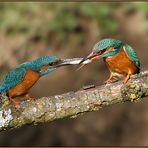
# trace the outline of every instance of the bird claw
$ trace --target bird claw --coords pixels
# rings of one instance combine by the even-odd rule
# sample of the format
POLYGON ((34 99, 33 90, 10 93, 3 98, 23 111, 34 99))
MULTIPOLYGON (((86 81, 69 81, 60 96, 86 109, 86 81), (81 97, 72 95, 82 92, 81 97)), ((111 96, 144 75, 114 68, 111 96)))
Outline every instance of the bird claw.
POLYGON ((28 100, 35 100, 35 98, 33 98, 29 97, 29 98, 26 99, 28 100))
POLYGON ((124 84, 126 84, 130 78, 130 75, 127 75, 125 79, 123 81, 124 84))
POLYGON ((104 80, 104 84, 108 84, 112 82, 112 81, 113 80, 109 79, 105 81, 104 80))
POLYGON ((30 97, 29 94, 26 94, 24 97, 28 100, 34 100, 34 98, 30 97))
POLYGON ((17 101, 13 100, 15 99, 9 98, 10 99, 10 103, 11 101, 14 105, 18 105, 22 102, 17 101))

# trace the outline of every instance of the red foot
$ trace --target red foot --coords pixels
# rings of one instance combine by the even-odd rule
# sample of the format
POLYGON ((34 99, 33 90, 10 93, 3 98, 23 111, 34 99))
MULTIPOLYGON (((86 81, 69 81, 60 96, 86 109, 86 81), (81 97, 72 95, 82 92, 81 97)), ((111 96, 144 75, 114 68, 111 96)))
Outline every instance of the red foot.
POLYGON ((127 83, 127 82, 130 78, 130 74, 129 73, 123 81, 123 83, 127 83))
POLYGON ((26 94, 24 97, 28 100, 34 100, 34 98, 30 97, 29 94, 26 94))
POLYGON ((111 74, 110 77, 105 81, 104 82, 105 84, 113 82, 111 81, 113 77, 111 74))
POLYGON ((21 104, 20 103, 19 101, 15 101, 13 98, 9 97, 10 101, 11 102, 15 105, 21 104))

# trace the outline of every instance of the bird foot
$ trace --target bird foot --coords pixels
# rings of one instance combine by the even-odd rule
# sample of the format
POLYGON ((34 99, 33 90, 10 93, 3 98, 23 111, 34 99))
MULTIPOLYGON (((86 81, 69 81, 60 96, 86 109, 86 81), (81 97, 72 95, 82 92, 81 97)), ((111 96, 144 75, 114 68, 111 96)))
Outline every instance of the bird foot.
POLYGON ((24 97, 28 100, 34 100, 34 98, 30 97, 29 94, 26 94, 24 97))
POLYGON ((104 84, 108 84, 112 82, 111 80, 107 81, 108 80, 104 81, 104 84))
POLYGON ((15 105, 17 105, 21 103, 18 101, 16 101, 10 97, 9 96, 10 102, 11 102, 15 105))
POLYGON ((109 77, 105 82, 104 80, 104 84, 107 84, 112 82, 113 75, 111 73, 109 77))
POLYGON ((130 78, 130 75, 127 75, 125 79, 123 81, 124 84, 127 83, 130 78))
POLYGON ((104 81, 104 84, 108 84, 112 82, 112 80, 110 79, 106 79, 108 80, 104 81))

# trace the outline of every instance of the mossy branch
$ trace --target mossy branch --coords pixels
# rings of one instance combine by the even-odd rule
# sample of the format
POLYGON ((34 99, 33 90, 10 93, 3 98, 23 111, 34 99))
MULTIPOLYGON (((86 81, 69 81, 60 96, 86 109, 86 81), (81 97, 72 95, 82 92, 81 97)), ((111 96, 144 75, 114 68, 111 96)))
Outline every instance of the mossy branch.
POLYGON ((86 87, 76 92, 69 92, 61 95, 57 95, 49 97, 43 97, 39 99, 37 99, 33 101, 23 101, 20 105, 16 106, 12 105, 13 104, 5 105, 7 106, 3 105, 0 107, 0 131, 5 130, 12 128, 17 128, 27 124, 39 123, 44 122, 50 122, 61 118, 70 117, 75 117, 80 114, 86 112, 94 111, 98 110, 103 107, 106 106, 113 104, 120 103, 127 101, 132 101, 143 98, 147 96, 148 96, 148 71, 144 71, 146 72, 141 72, 140 74, 132 76, 132 77, 128 82, 127 84, 123 84, 121 81, 114 83, 109 84, 95 87, 93 86, 86 87))

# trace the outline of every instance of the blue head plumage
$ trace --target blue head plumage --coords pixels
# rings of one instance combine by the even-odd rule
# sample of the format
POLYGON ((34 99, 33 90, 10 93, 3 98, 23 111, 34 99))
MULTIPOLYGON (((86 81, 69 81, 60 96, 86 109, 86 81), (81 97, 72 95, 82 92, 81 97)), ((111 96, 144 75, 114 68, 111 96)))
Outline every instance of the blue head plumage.
POLYGON ((102 57, 107 57, 115 55, 120 49, 122 50, 124 48, 120 48, 122 47, 123 44, 122 41, 115 39, 110 39, 106 38, 108 39, 104 39, 100 41, 96 44, 95 45, 93 48, 93 51, 94 53, 99 52, 104 52, 108 49, 112 47, 114 48, 114 50, 108 53, 103 55, 102 57))
POLYGON ((110 48, 110 47, 119 48, 122 44, 123 43, 119 40, 115 39, 111 39, 107 38, 108 39, 104 39, 100 41, 96 44, 95 45, 93 48, 93 52, 97 52, 106 50, 110 48))
POLYGON ((17 67, 23 67, 29 69, 31 69, 35 71, 40 73, 40 75, 44 75, 55 70, 56 70, 56 68, 52 68, 52 67, 46 70, 47 71, 41 71, 43 72, 40 71, 42 66, 48 66, 53 65, 51 64, 59 60, 60 59, 56 56, 43 56, 39 58, 30 62, 26 62, 22 64, 21 64, 17 67))

